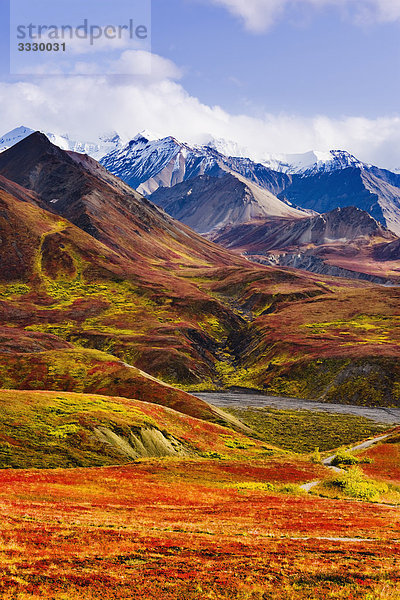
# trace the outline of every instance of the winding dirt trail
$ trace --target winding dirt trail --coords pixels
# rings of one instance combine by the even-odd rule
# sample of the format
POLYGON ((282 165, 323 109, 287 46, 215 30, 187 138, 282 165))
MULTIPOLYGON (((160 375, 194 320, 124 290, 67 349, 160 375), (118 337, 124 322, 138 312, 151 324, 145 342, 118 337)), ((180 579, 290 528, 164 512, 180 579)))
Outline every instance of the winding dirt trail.
MULTIPOLYGON (((304 410, 337 414, 350 414, 364 417, 379 423, 390 425, 400 425, 400 408, 376 407, 367 407, 355 405, 323 403, 316 401, 285 397, 268 396, 255 390, 231 390, 216 392, 201 392, 192 394, 214 406, 222 408, 273 408, 283 410, 304 410)), ((387 438, 391 434, 385 434, 370 439, 349 448, 349 452, 366 449, 387 438)), ((323 460, 323 464, 335 473, 340 473, 344 470, 332 465, 336 453, 323 460)), ((313 481, 300 486, 304 491, 308 492, 321 483, 321 481, 313 481)))
MULTIPOLYGON (((369 439, 348 449, 348 452, 352 452, 369 448, 374 445, 387 438, 390 437, 391 433, 383 435, 369 439)), ((344 472, 344 470, 337 467, 332 464, 336 456, 336 453, 322 460, 323 465, 327 466, 331 470, 337 473, 344 472)), ((318 481, 310 482, 299 487, 305 491, 308 492, 315 487, 321 483, 321 480, 318 481)))

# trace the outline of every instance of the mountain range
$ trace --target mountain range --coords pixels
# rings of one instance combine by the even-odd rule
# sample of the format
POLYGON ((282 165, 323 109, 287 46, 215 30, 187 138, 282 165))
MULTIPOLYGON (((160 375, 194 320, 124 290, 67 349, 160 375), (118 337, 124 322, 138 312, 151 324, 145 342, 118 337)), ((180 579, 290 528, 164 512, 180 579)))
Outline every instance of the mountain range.
MULTIPOLYGON (((311 152, 307 154, 282 156, 261 164, 244 157, 232 157, 222 154, 219 150, 235 149, 234 145, 218 140, 206 146, 192 146, 180 142, 172 137, 163 138, 145 131, 125 145, 118 135, 98 144, 71 142, 67 136, 46 135, 72 153, 71 157, 92 166, 98 176, 107 178, 112 173, 139 192, 147 195, 151 201, 176 219, 200 233, 218 241, 226 240, 229 246, 238 249, 253 260, 341 276, 368 276, 382 282, 397 280, 397 265, 390 268, 382 267, 382 257, 396 256, 396 252, 375 249, 373 257, 369 251, 363 255, 367 262, 350 259, 358 250, 339 252, 337 243, 333 259, 332 248, 305 249, 292 243, 288 246, 281 245, 280 252, 265 258, 265 254, 275 249, 267 243, 255 250, 254 246, 245 247, 240 233, 237 240, 231 239, 238 231, 235 227, 257 219, 304 219, 320 213, 331 213, 337 209, 352 206, 362 211, 351 213, 351 218, 360 219, 363 210, 395 234, 400 233, 400 175, 363 163, 346 151, 332 151, 328 153, 311 152), (77 149, 93 155, 102 155, 103 170, 90 156, 84 159, 77 149), (229 236, 223 231, 226 227, 231 228, 229 236)), ((2 137, 0 150, 29 135, 31 130, 21 127, 2 137)), ((59 203, 62 199, 53 197, 48 201, 53 204, 59 203)), ((347 247, 352 239, 349 235, 346 239, 347 247)), ((80 218, 87 219, 84 209, 80 218)), ((73 206, 75 221, 77 216, 73 206)))
MULTIPOLYGON (((209 241, 172 217, 86 155, 60 149, 37 131, 0 154, 0 386, 10 389, 36 389, 105 394, 156 402, 197 417, 228 424, 229 417, 183 391, 227 387, 236 385, 264 390, 271 394, 323 399, 330 401, 381 404, 397 403, 399 342, 399 288, 250 262, 246 257, 209 241)), ((312 230, 322 230, 309 240, 317 247, 336 236, 355 236, 354 243, 374 245, 373 251, 393 257, 398 253, 398 239, 363 213, 350 216, 360 223, 354 231, 334 214, 324 230, 317 215, 274 217, 292 222, 292 240, 305 245, 312 230)))
MULTIPOLYGON (((264 164, 254 162, 247 158, 225 156, 210 146, 192 147, 179 142, 172 137, 156 140, 139 135, 122 149, 115 150, 100 161, 110 171, 146 195, 150 195, 160 188, 174 188, 173 192, 164 192, 152 197, 153 201, 170 207, 172 216, 179 218, 182 210, 182 187, 174 187, 183 182, 204 175, 217 178, 223 177, 228 173, 235 177, 244 179, 248 185, 254 184, 277 197, 283 203, 298 210, 320 212, 328 212, 338 207, 354 206, 367 212, 396 234, 400 235, 400 175, 366 164, 344 151, 331 151, 322 160, 321 155, 314 154, 312 159, 290 169, 274 170, 264 164)), ((194 210, 198 215, 202 205, 206 214, 208 207, 208 189, 204 196, 200 193, 197 198, 198 208, 194 210)), ((193 214, 194 208, 194 198, 190 197, 189 213, 193 214)), ((204 217, 198 220, 204 230, 204 217)))
POLYGON ((367 168, 371 166, 364 163, 346 151, 340 150, 332 150, 328 152, 312 151, 302 154, 270 155, 261 161, 263 165, 273 170, 293 174, 310 175, 322 172, 328 172, 345 169, 350 167, 359 168, 367 168))
POLYGON ((236 261, 221 248, 205 240, 170 218, 87 156, 66 152, 54 145, 42 133, 34 133, 0 155, 0 259, 1 385, 21 389, 48 389, 114 393, 120 396, 149 399, 194 416, 227 423, 226 417, 202 402, 153 378, 136 367, 143 367, 166 380, 194 381, 209 377, 215 343, 207 332, 208 322, 218 319, 222 327, 234 326, 240 319, 192 283, 186 272, 179 273, 181 263, 194 270, 213 264, 233 268, 244 265, 242 258, 236 261))
MULTIPOLYGON (((239 150, 234 144, 212 139, 207 146, 196 146, 183 143, 172 137, 161 138, 145 130, 127 143, 116 133, 93 142, 71 141, 68 136, 46 134, 50 140, 63 149, 87 154, 100 161, 106 169, 140 192, 149 196, 160 188, 170 188, 188 180, 205 175, 217 178, 230 174, 249 187, 253 184, 259 187, 244 195, 253 197, 251 210, 236 209, 234 215, 265 216, 265 195, 258 188, 275 196, 277 200, 269 199, 272 211, 269 216, 281 214, 286 210, 279 201, 296 210, 321 213, 328 212, 338 207, 354 206, 364 210, 396 234, 400 235, 400 175, 365 163, 345 151, 311 152, 301 155, 284 155, 270 156, 258 163, 242 156, 228 156, 220 151, 239 150), (257 195, 261 198, 260 202, 253 198, 257 195)), ((160 205, 168 204, 173 217, 185 219, 187 210, 182 210, 182 188, 177 187, 176 192, 170 192, 165 200, 160 196, 153 197, 154 202, 160 201, 160 205)), ((29 128, 19 127, 0 138, 0 152, 33 132, 29 128)), ((205 198, 198 194, 198 207, 194 208, 194 197, 190 198, 189 212, 198 214, 203 234, 205 215, 200 215, 203 204, 205 213, 209 210, 207 189, 205 198)), ((227 217, 211 220, 210 227, 224 226, 230 218, 228 213, 227 217)), ((232 184, 232 180, 226 177, 225 182, 232 184)), ((193 217, 190 224, 196 228, 193 217)))
POLYGON ((189 179, 172 187, 161 187, 148 197, 153 203, 162 208, 170 215, 202 234, 206 234, 232 223, 238 224, 262 217, 290 217, 296 219, 308 216, 309 212, 297 209, 280 200, 269 191, 236 173, 227 172, 219 177, 203 175, 189 179))
MULTIPOLYGON (((101 136, 96 142, 92 142, 79 140, 80 141, 71 140, 67 134, 62 135, 46 132, 47 138, 53 143, 62 149, 87 154, 97 160, 99 160, 107 154, 115 150, 124 146, 126 142, 115 132, 101 136)), ((35 130, 24 126, 20 126, 3 135, 0 139, 0 152, 6 150, 35 132, 35 130)))
POLYGON ((170 136, 162 139, 153 139, 153 136, 139 134, 121 150, 116 150, 105 156, 101 161, 104 166, 140 192, 147 195, 151 194, 160 187, 170 187, 201 175, 220 177, 228 173, 239 175, 256 184, 275 195, 281 192, 287 186, 291 179, 287 174, 274 171, 247 158, 226 156, 211 146, 192 146, 181 142, 170 136))

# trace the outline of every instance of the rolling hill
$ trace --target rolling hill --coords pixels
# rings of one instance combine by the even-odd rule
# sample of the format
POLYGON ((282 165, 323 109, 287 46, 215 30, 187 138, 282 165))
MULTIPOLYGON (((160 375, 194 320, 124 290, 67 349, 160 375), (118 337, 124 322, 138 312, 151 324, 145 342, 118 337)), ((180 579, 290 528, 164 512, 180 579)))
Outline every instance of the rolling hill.
POLYGON ((220 453, 226 458, 253 458, 270 448, 272 455, 275 449, 229 429, 193 418, 171 409, 136 400, 83 393, 36 391, 32 392, 0 390, 0 468, 32 468, 87 467, 126 464, 141 458, 173 457, 178 458, 198 458, 220 453), (18 427, 13 426, 18 421, 18 427))

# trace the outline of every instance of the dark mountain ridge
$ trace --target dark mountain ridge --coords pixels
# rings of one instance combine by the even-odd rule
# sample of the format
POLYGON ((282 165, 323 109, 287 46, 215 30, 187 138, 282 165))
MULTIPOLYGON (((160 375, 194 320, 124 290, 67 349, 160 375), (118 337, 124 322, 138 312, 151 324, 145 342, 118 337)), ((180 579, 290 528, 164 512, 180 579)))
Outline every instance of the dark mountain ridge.
MULTIPOLYGON (((255 261, 264 264, 290 267, 307 270, 311 272, 342 277, 359 278, 379 283, 387 283, 398 278, 397 265, 388 265, 386 273, 382 264, 375 264, 376 258, 385 256, 385 250, 398 242, 398 238, 364 211, 356 207, 345 207, 336 209, 324 214, 300 219, 283 219, 279 218, 261 219, 235 226, 228 226, 214 233, 210 238, 226 247, 239 251, 255 261)), ((395 251, 387 250, 386 255, 395 256, 395 251)))
POLYGON ((157 257, 161 260, 168 261, 174 256, 174 249, 178 258, 181 244, 187 245, 192 243, 191 251, 194 257, 207 261, 212 257, 219 261, 226 262, 233 260, 216 246, 209 243, 172 219, 162 211, 90 158, 80 154, 66 152, 55 146, 42 134, 38 132, 31 135, 0 155, 0 175, 29 190, 31 201, 35 199, 41 207, 65 218, 123 256, 135 260, 157 257))
POLYGON ((400 235, 400 177, 393 173, 373 167, 369 168, 350 168, 334 171, 317 173, 310 176, 294 175, 291 184, 278 195, 280 199, 317 212, 324 213, 339 207, 354 206, 367 212, 374 218, 396 234, 400 235))

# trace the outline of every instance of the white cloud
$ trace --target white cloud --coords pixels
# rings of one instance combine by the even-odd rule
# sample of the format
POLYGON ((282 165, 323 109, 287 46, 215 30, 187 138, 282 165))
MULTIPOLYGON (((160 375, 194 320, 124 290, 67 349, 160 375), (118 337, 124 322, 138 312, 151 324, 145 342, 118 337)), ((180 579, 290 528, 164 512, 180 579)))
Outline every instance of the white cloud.
POLYGON ((181 79, 182 71, 171 60, 143 50, 135 50, 131 49, 109 55, 100 53, 79 58, 75 56, 73 58, 63 57, 60 61, 58 56, 48 53, 35 54, 34 59, 18 65, 17 74, 34 76, 41 75, 81 75, 98 76, 105 75, 140 76, 149 81, 158 81, 166 79, 181 79))
POLYGON ((180 79, 182 75, 181 70, 170 60, 160 56, 141 50, 126 50, 115 58, 105 57, 101 62, 96 55, 93 60, 80 61, 76 61, 70 71, 77 75, 100 75, 104 74, 111 75, 130 75, 141 76, 148 81, 160 81, 166 79, 180 79))
POLYGON ((111 69, 117 74, 139 74, 146 75, 152 81, 168 79, 172 79, 176 80, 181 78, 182 72, 172 60, 141 50, 126 50, 119 58, 111 63, 111 69))
POLYGON ((372 17, 375 12, 379 20, 388 22, 392 21, 396 21, 400 19, 400 0, 376 0, 370 2, 371 6, 371 11, 372 17))
POLYGON ((210 0, 215 4, 220 5, 228 9, 232 14, 241 18, 248 29, 256 32, 260 32, 268 29, 283 12, 289 0, 210 0))
MULTIPOLYGON (((206 143, 211 136, 233 140, 243 147, 247 147, 252 158, 259 160, 269 153, 296 153, 311 150, 345 149, 367 162, 390 168, 400 168, 400 117, 384 117, 373 119, 351 116, 335 119, 323 115, 310 118, 285 114, 265 114, 262 118, 231 114, 217 106, 208 106, 186 92, 178 81, 181 72, 171 61, 154 55, 152 75, 137 77, 49 77, 32 82, 0 83, 1 129, 0 134, 22 125, 59 134, 67 131, 73 139, 96 140, 103 132, 115 130, 125 137, 132 138, 140 130, 149 129, 193 143, 206 143)), ((129 62, 133 57, 123 53, 120 60, 129 62)))
POLYGON ((350 16, 358 23, 373 22, 388 22, 400 20, 400 0, 201 0, 205 2, 212 3, 226 8, 229 12, 243 21, 248 30, 259 33, 267 30, 288 10, 294 6, 320 8, 331 6, 341 9, 345 8, 350 16))

